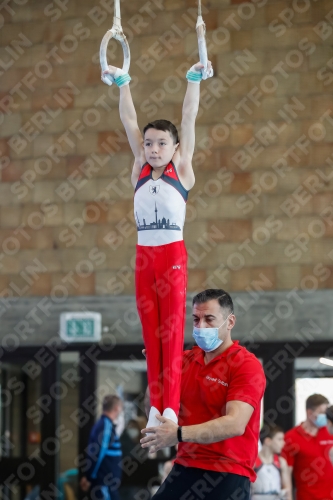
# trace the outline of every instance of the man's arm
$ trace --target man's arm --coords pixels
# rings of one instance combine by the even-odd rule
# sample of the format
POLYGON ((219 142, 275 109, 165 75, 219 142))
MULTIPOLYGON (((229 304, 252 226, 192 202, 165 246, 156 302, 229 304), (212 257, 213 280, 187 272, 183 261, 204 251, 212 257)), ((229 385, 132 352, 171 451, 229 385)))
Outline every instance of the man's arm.
POLYGON ((282 489, 285 490, 285 497, 283 497, 287 500, 292 500, 292 484, 291 475, 292 467, 289 467, 286 461, 283 457, 280 456, 279 458, 281 469, 281 481, 282 489))
MULTIPOLYGON (((182 441, 189 442, 200 444, 210 444, 230 438, 242 435, 250 419, 254 409, 250 404, 240 401, 229 401, 226 406, 226 415, 204 423, 196 425, 182 427, 182 441)), ((153 448, 154 452, 164 447, 173 446, 178 443, 177 434, 178 425, 168 419, 161 417, 156 417, 164 424, 157 427, 142 430, 142 433, 150 433, 140 441, 143 447, 153 448)))
POLYGON ((101 443, 97 440, 92 439, 90 435, 90 438, 89 443, 85 451, 87 467, 85 471, 85 476, 89 483, 93 478, 93 474, 95 470, 97 462, 101 452, 101 443))
MULTIPOLYGON (((299 451, 299 446, 293 440, 289 430, 285 435, 285 443, 284 447, 281 452, 281 458, 283 458, 286 463, 287 468, 290 481, 290 491, 292 492, 292 479, 294 465, 299 451)), ((291 494, 290 498, 292 498, 292 493, 291 494)))
POLYGON ((86 476, 89 481, 96 478, 101 464, 104 458, 110 442, 111 442, 112 432, 112 425, 110 420, 104 420, 103 425, 99 430, 97 439, 90 441, 87 451, 87 455, 90 460, 90 465, 89 469, 86 474, 86 476))
POLYGON ((226 415, 202 424, 182 427, 182 438, 184 442, 194 442, 200 444, 210 444, 230 438, 243 435, 246 427, 253 413, 254 409, 250 404, 240 401, 229 401, 226 405, 226 415))

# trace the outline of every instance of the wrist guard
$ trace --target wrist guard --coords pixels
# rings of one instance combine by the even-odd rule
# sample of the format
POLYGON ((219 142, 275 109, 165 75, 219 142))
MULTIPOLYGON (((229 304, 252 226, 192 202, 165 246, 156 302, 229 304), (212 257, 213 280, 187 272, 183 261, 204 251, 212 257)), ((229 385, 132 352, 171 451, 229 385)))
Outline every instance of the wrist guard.
POLYGON ((131 80, 131 78, 129 74, 127 73, 125 73, 121 70, 117 70, 114 76, 114 81, 119 88, 129 84, 129 83, 131 80))
POLYGON ((200 84, 200 83, 202 79, 202 74, 201 70, 199 71, 198 71, 192 66, 189 71, 187 71, 186 77, 188 81, 192 83, 196 83, 200 84))

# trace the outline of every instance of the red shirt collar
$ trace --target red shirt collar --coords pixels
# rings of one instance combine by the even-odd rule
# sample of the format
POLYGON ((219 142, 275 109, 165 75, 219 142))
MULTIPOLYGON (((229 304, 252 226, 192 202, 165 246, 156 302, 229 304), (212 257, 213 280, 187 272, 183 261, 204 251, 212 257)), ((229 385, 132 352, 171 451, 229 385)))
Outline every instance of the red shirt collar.
POLYGON ((326 434, 330 435, 328 432, 326 427, 318 428, 318 431, 316 435, 309 434, 302 426, 303 422, 297 426, 296 427, 297 432, 298 432, 303 436, 309 439, 313 438, 316 439, 320 434, 324 434, 326 437, 326 434))

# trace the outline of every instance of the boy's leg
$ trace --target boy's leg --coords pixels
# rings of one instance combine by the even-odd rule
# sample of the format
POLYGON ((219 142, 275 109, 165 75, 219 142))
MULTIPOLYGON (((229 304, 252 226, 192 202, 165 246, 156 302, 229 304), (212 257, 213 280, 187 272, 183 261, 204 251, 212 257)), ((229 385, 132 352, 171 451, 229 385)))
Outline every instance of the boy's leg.
POLYGON ((146 351, 148 381, 150 396, 150 402, 161 414, 163 410, 162 403, 162 388, 160 375, 162 371, 162 354, 160 341, 158 336, 159 318, 159 312, 153 263, 153 247, 137 246, 135 277, 136 291, 136 299, 137 307, 142 326, 143 339, 146 351))
POLYGON ((181 241, 162 246, 158 257, 157 274, 157 285, 160 314, 160 333, 162 349, 163 365, 163 410, 170 408, 178 415, 179 410, 181 377, 184 339, 185 314, 186 310, 187 266, 187 252, 183 241, 181 241))

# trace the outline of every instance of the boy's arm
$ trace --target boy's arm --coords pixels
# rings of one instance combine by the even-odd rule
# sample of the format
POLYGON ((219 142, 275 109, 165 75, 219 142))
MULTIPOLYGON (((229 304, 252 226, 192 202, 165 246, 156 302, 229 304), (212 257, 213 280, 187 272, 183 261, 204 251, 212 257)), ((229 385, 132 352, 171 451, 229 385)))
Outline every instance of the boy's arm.
MULTIPOLYGON (((190 189, 194 184, 195 178, 192 166, 192 161, 195 145, 195 122, 199 107, 200 93, 200 85, 197 83, 188 82, 185 96, 183 104, 181 128, 180 157, 178 171, 181 181, 185 183, 185 188, 190 189)), ((198 71, 204 67, 201 63, 197 63, 194 68, 198 71)), ((211 63, 209 61, 209 67, 211 67, 211 63)))
POLYGON ((285 490, 285 497, 283 497, 287 500, 292 500, 292 487, 291 472, 289 469, 287 462, 284 458, 280 456, 279 459, 281 467, 281 481, 282 489, 285 490))
MULTIPOLYGON (((124 126, 129 143, 135 159, 132 172, 132 184, 135 186, 141 170, 142 164, 144 163, 143 144, 142 136, 138 125, 136 113, 129 85, 120 86, 119 112, 121 120, 124 126)), ((114 76, 118 68, 109 65, 109 69, 103 72, 103 74, 110 74, 114 76)))
POLYGON ((129 85, 127 85, 120 88, 120 96, 119 107, 120 117, 125 129, 131 149, 135 158, 131 178, 132 184, 135 188, 141 169, 143 162, 144 164, 143 151, 143 139, 138 125, 136 113, 130 90, 129 85))
POLYGON ((178 173, 181 181, 187 189, 193 187, 195 180, 192 164, 192 160, 195 146, 195 122, 199 107, 200 89, 200 85, 194 83, 188 82, 185 96, 183 106, 181 126, 181 137, 179 149, 180 157, 178 169, 178 173))

